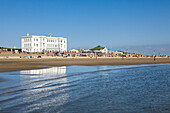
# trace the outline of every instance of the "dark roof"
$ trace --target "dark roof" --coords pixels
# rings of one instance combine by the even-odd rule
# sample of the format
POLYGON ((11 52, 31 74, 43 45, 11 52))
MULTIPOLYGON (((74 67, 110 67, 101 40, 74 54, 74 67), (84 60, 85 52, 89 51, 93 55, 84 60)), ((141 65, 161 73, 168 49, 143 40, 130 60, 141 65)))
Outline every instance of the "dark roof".
POLYGON ((89 50, 100 50, 106 48, 104 47, 98 46, 96 47, 95 47, 89 50))

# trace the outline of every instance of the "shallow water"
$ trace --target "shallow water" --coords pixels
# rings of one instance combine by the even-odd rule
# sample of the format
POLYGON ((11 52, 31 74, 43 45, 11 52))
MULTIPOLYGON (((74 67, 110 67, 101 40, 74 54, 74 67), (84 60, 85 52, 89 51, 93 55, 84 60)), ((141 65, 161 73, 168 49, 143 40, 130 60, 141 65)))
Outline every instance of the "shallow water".
POLYGON ((0 78, 5 80, 4 82, 0 82, 0 112, 14 112, 18 113, 23 112, 62 112, 67 113, 74 112, 72 113, 89 112, 106 112, 104 113, 112 112, 116 113, 139 112, 151 113, 160 112, 170 112, 170 64, 148 64, 144 65, 131 65, 109 66, 69 66, 55 67, 46 69, 30 70, 18 71, 12 72, 0 73, 0 78))

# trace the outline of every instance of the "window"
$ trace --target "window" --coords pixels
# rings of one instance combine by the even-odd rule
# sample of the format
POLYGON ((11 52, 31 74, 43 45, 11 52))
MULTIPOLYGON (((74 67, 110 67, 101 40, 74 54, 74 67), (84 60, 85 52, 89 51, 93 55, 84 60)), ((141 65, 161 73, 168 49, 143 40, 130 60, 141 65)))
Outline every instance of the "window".
POLYGON ((38 43, 37 46, 38 48, 38 43))
POLYGON ((62 44, 62 39, 61 42, 62 44))
POLYGON ((64 42, 65 44, 65 41, 64 42))

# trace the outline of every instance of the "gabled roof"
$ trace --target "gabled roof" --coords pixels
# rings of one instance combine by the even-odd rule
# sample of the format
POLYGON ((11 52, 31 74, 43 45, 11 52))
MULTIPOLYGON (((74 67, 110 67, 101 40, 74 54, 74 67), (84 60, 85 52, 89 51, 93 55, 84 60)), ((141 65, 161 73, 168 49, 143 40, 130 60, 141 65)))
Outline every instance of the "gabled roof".
POLYGON ((100 50, 106 48, 104 47, 98 46, 96 47, 95 47, 89 50, 100 50))

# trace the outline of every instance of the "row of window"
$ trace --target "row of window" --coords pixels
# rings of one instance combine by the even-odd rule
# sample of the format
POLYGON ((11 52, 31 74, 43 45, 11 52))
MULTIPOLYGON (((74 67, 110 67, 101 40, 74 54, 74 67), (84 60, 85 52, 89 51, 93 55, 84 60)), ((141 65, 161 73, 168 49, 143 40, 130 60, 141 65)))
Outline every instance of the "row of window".
MULTIPOLYGON (((24 44, 24 47, 32 47, 31 43, 27 43, 29 44, 24 44)), ((39 47, 37 46, 39 45, 34 43, 34 47, 39 47)), ((45 45, 44 46, 45 48, 45 45)))
MULTIPOLYGON (((63 43, 61 42, 66 43, 66 41, 64 40, 52 40, 48 39, 47 42, 59 42, 63 43)), ((25 37, 24 42, 31 42, 33 40, 31 38, 26 38, 25 37)), ((37 41, 38 43, 39 39, 37 38, 33 38, 34 41, 37 41)), ((42 40, 45 41, 44 37, 42 40)))
POLYGON ((26 49, 27 52, 38 52, 38 49, 34 49, 34 51, 33 51, 30 49, 26 49))
MULTIPOLYGON (((66 45, 60 44, 61 45, 48 44, 47 43, 47 47, 56 47, 54 48, 62 47, 60 48, 64 47, 65 49, 66 45)), ((31 43, 27 43, 29 44, 24 44, 24 47, 31 47, 32 46, 31 43)), ((35 44, 34 42, 34 47, 38 47, 39 45, 40 44, 35 44)), ((44 42, 41 46, 42 48, 42 46, 45 47, 45 43, 44 42)))
MULTIPOLYGON (((25 37, 24 42, 31 42, 32 40, 32 38, 26 38, 25 37)), ((33 38, 34 41, 38 41, 38 38, 33 38)), ((43 39, 44 41, 46 40, 44 39, 43 39)))
POLYGON ((48 39, 47 42, 59 42, 63 43, 61 42, 66 43, 64 39, 64 42, 63 40, 59 41, 61 40, 52 40, 48 39))
POLYGON ((29 42, 33 40, 30 38, 26 38, 25 37, 24 42, 29 42))
POLYGON ((24 47, 31 47, 31 42, 30 44, 28 43, 29 44, 24 44, 24 47))
POLYGON ((61 45, 48 44, 47 43, 47 47, 53 47, 58 48, 62 47, 60 48, 64 47, 65 49, 66 46, 61 44, 61 45))
MULTIPOLYGON (((26 49, 27 52, 40 52, 41 50, 41 52, 45 50, 45 49, 26 49)), ((59 51, 56 49, 52 49, 54 50, 50 49, 46 49, 48 50, 53 51, 59 51)), ((63 51, 63 49, 59 49, 62 51, 63 51)), ((24 51, 25 51, 25 50, 24 49, 24 51)))

